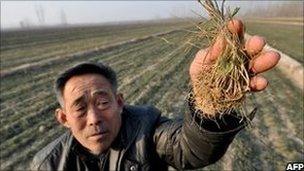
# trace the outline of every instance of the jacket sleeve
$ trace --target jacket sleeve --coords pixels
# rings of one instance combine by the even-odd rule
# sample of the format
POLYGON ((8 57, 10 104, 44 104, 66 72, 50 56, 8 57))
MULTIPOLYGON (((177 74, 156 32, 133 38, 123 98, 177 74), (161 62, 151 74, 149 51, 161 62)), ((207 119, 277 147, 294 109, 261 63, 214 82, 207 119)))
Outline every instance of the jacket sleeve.
POLYGON ((156 150, 160 158, 170 165, 178 169, 192 169, 204 167, 217 161, 223 156, 234 137, 240 130, 246 126, 246 123, 239 118, 235 117, 232 113, 228 115, 224 115, 222 119, 218 119, 216 123, 212 120, 198 118, 194 110, 192 104, 189 103, 190 109, 190 114, 185 114, 183 119, 171 120, 167 118, 163 117, 160 118, 153 138, 154 140, 156 150))

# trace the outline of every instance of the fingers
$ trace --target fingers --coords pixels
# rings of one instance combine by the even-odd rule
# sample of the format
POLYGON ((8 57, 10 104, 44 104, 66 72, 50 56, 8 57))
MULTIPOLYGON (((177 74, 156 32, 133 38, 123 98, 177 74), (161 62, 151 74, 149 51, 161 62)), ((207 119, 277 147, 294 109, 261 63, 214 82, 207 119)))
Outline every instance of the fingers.
POLYGON ((249 84, 251 91, 255 92, 263 90, 267 87, 268 83, 267 79, 262 76, 255 76, 250 79, 250 84, 249 84))
POLYGON ((280 59, 280 54, 276 52, 272 51, 268 51, 264 53, 261 53, 266 43, 265 39, 263 37, 257 36, 253 36, 246 42, 245 46, 247 53, 252 57, 258 55, 260 52, 261 54, 251 61, 251 65, 250 69, 253 73, 257 74, 268 70, 272 68, 277 64, 280 59))
POLYGON ((229 31, 234 34, 237 34, 238 35, 240 39, 242 39, 244 35, 244 26, 242 22, 240 21, 242 20, 238 20, 234 19, 234 20, 229 21, 227 26, 229 31))
POLYGON ((246 42, 245 47, 245 48, 247 52, 251 57, 256 55, 261 52, 266 43, 265 39, 263 37, 257 36, 253 36, 246 42))
POLYGON ((268 51, 264 53, 263 53, 255 59, 252 61, 250 70, 254 73, 257 74, 268 70, 272 68, 279 62, 280 58, 280 54, 277 52, 272 51, 268 51))

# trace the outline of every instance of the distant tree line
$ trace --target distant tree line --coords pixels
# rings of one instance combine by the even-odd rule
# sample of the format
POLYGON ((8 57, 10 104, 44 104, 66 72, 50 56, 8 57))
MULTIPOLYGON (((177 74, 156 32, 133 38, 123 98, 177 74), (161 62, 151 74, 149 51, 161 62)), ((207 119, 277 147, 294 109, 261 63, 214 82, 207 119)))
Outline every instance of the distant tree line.
POLYGON ((299 1, 279 2, 278 0, 278 3, 269 5, 252 7, 252 8, 244 13, 244 16, 247 17, 303 17, 303 9, 304 3, 303 1, 299 1))
MULTIPOLYGON (((43 6, 39 5, 40 6, 35 6, 35 11, 37 18, 37 24, 35 24, 28 18, 26 18, 19 22, 20 27, 23 28, 30 28, 34 26, 35 27, 42 27, 46 26, 46 15, 45 10, 43 6)), ((60 17, 60 24, 57 24, 61 26, 66 26, 68 24, 66 15, 64 10, 62 9, 61 9, 59 17, 60 17)))

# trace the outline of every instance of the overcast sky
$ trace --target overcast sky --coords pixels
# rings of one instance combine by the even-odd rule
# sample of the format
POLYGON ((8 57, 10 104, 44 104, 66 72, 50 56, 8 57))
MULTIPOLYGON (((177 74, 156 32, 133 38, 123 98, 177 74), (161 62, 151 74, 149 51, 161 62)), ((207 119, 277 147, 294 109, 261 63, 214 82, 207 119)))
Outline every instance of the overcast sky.
MULTIPOLYGON (((174 16, 182 17, 194 15, 193 11, 202 14, 201 6, 199 5, 197 1, 1 1, 1 29, 15 27, 20 27, 21 22, 26 22, 31 25, 37 26, 38 25, 54 25, 62 23, 65 17, 68 24, 93 23, 114 22, 125 21, 140 20, 155 19, 168 18, 174 16), (44 12, 40 12, 40 22, 37 13, 39 10, 44 12)), ((241 12, 258 5, 264 5, 278 3, 273 1, 268 2, 258 1, 228 1, 227 5, 236 6, 241 6, 241 12)))

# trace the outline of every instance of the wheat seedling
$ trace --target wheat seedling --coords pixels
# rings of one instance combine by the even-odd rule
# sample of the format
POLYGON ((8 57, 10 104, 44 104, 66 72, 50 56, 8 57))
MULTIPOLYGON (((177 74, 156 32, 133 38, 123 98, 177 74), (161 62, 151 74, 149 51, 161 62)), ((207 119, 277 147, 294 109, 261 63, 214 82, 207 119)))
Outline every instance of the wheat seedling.
POLYGON ((232 13, 228 7, 225 14, 224 7, 224 2, 222 0, 221 9, 216 1, 206 0, 202 2, 199 0, 202 5, 211 18, 205 22, 202 22, 196 25, 195 36, 188 41, 191 45, 202 48, 202 44, 199 42, 203 42, 207 39, 210 45, 213 45, 218 37, 222 37, 226 45, 224 49, 216 60, 214 64, 206 69, 197 76, 195 81, 192 82, 193 92, 195 98, 194 102, 197 110, 203 111, 203 117, 212 118, 216 116, 220 116, 225 113, 230 113, 231 110, 234 110, 243 117, 246 117, 244 108, 243 108, 245 101, 246 93, 250 91, 249 84, 250 77, 249 76, 249 66, 250 58, 244 49, 243 38, 235 33, 231 33, 228 28, 228 22, 232 20, 234 15, 238 12, 239 8, 236 8, 232 13))

